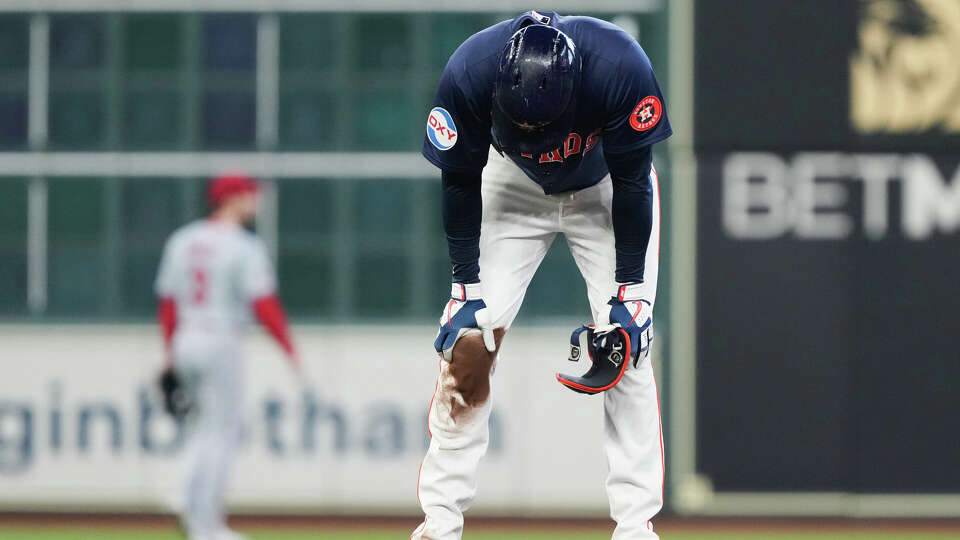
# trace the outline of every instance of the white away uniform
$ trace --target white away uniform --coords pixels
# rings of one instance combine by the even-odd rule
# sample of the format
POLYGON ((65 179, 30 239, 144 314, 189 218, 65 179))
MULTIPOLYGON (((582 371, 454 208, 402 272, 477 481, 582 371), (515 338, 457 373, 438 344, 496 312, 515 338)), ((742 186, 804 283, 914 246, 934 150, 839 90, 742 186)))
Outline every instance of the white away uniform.
POLYGON ((232 454, 240 439, 242 429, 246 366, 241 344, 243 334, 252 320, 251 305, 254 300, 275 293, 275 278, 265 247, 258 238, 241 227, 209 220, 200 220, 182 227, 171 236, 165 247, 156 283, 156 294, 162 298, 173 298, 177 307, 177 320, 172 349, 174 368, 195 400, 196 414, 189 426, 188 450, 189 459, 181 511, 184 523, 192 539, 215 539, 226 533, 223 502, 232 454))

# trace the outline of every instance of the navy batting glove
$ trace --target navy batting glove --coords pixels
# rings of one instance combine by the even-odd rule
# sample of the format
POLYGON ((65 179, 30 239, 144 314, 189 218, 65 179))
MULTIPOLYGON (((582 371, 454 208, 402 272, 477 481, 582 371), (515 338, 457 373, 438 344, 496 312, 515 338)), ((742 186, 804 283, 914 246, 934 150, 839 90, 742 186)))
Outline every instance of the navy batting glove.
POLYGON ((451 300, 447 304, 441 317, 439 330, 434 345, 435 349, 445 360, 450 361, 452 357, 452 351, 456 342, 468 329, 475 328, 481 330, 486 348, 491 352, 496 351, 496 346, 489 311, 481 297, 480 283, 470 284, 452 283, 451 300))
POLYGON ((642 284, 638 283, 620 285, 616 296, 612 297, 608 303, 610 307, 608 319, 610 324, 624 329, 629 336, 632 356, 635 368, 640 359, 646 356, 649 352, 650 343, 653 339, 652 318, 652 304, 647 300, 643 298, 642 284))

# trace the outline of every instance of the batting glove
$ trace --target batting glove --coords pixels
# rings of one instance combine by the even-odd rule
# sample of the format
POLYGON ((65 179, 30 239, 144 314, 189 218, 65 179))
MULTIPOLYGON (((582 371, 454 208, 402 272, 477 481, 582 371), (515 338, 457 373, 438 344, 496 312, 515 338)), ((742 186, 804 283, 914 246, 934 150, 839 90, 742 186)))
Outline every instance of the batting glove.
POLYGON ((653 339, 652 316, 652 305, 649 301, 642 298, 643 290, 642 284, 637 283, 621 284, 616 295, 608 301, 609 313, 606 317, 601 316, 601 323, 606 318, 611 326, 623 328, 627 333, 630 341, 630 350, 636 367, 640 359, 644 358, 649 354, 650 344, 653 339))
POLYGON ((468 330, 474 328, 481 330, 485 347, 489 352, 494 352, 496 348, 491 317, 490 313, 481 297, 481 288, 480 283, 466 284, 452 283, 451 298, 447 304, 440 320, 440 327, 434 345, 435 349, 445 361, 451 361, 453 348, 458 339, 468 330))

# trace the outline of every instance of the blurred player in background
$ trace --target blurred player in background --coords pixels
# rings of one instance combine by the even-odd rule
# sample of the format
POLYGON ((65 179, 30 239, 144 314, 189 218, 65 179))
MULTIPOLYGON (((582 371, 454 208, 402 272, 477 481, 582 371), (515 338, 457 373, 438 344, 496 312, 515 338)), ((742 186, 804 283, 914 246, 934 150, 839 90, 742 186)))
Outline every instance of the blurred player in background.
MULTIPOLYGON (((451 540, 462 537, 463 515, 475 496, 478 462, 487 450, 490 399, 474 400, 476 379, 490 377, 492 362, 458 355, 455 346, 483 336, 487 351, 495 351, 499 340, 493 329, 509 328, 521 306, 525 291, 557 234, 563 233, 586 284, 597 332, 630 351, 625 362, 618 348, 605 358, 626 368, 606 384, 592 386, 558 378, 569 387, 585 393, 604 393, 604 445, 609 469, 606 485, 617 540, 656 538, 651 521, 663 505, 664 464, 657 392, 649 352, 657 280, 660 216, 657 176, 652 166, 652 145, 669 137, 672 132, 650 61, 635 39, 614 25, 589 17, 570 17, 532 11, 484 30, 467 39, 452 55, 440 79, 423 146, 423 156, 442 170, 443 218, 453 270, 452 296, 445 308, 435 346, 444 359, 429 418, 432 440, 421 469, 417 491, 426 518, 411 536, 416 539, 451 540), (472 373, 460 360, 480 366, 484 373, 472 373)), ((569 294, 566 285, 557 284, 556 294, 569 294)))
POLYGON ((294 371, 299 373, 300 366, 289 332, 285 313, 276 295, 275 277, 263 242, 243 227, 255 219, 258 202, 258 184, 251 178, 241 175, 225 175, 214 179, 209 185, 208 198, 213 212, 208 218, 191 223, 174 232, 165 245, 156 284, 159 305, 158 314, 166 349, 166 363, 161 380, 169 411, 180 418, 192 411, 189 441, 189 462, 181 513, 182 524, 191 540, 228 540, 242 538, 227 528, 223 501, 233 452, 240 442, 243 420, 246 362, 242 349, 242 337, 253 315, 261 322, 284 350, 294 371))

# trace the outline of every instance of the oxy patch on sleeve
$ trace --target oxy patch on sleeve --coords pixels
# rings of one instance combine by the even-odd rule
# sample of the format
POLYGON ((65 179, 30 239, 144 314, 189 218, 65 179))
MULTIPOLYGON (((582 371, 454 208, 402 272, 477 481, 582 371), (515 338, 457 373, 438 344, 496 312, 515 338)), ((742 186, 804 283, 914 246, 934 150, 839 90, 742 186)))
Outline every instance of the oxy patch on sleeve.
POLYGON ((450 113, 445 109, 441 107, 435 107, 429 112, 426 131, 428 140, 437 148, 442 151, 448 150, 456 144, 458 135, 456 126, 450 113))

